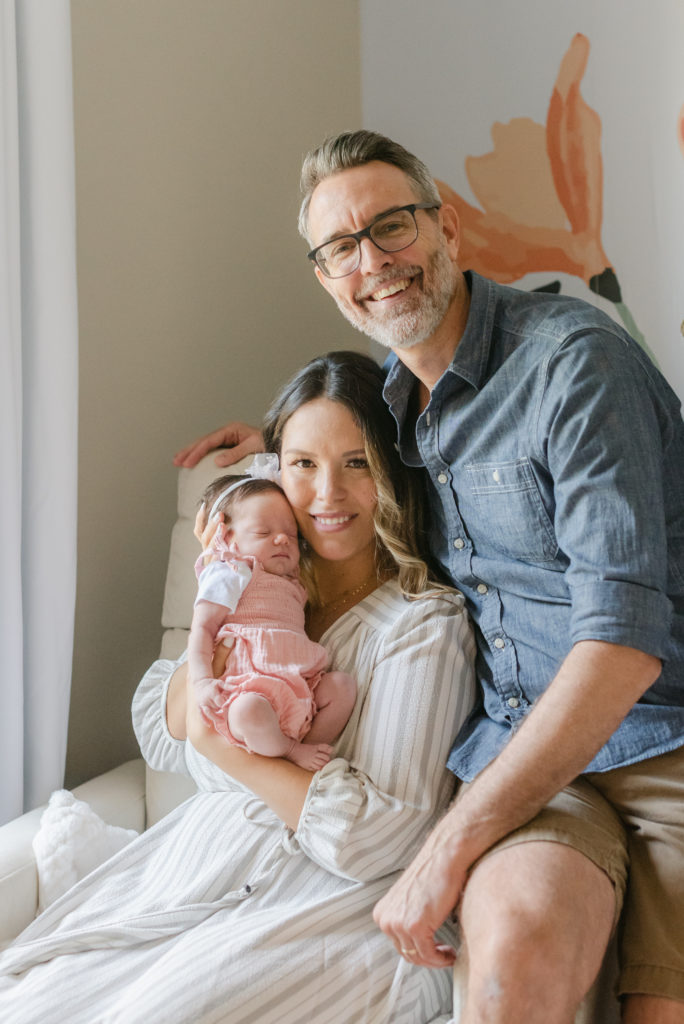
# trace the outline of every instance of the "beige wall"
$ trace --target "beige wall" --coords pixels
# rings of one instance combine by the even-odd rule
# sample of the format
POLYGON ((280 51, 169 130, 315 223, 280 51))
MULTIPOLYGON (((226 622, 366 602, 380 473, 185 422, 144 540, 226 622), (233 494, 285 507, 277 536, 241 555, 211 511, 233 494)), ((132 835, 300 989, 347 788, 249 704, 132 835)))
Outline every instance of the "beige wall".
POLYGON ((361 122, 358 4, 307 0, 72 0, 77 188, 80 345, 79 559, 72 699, 66 784, 71 785, 138 753, 129 722, 130 694, 159 649, 161 600, 170 529, 174 517, 176 476, 170 456, 183 443, 233 417, 257 422, 280 381, 315 353, 337 347, 366 348, 365 340, 345 325, 313 278, 295 229, 298 171, 303 153, 327 134, 361 122))

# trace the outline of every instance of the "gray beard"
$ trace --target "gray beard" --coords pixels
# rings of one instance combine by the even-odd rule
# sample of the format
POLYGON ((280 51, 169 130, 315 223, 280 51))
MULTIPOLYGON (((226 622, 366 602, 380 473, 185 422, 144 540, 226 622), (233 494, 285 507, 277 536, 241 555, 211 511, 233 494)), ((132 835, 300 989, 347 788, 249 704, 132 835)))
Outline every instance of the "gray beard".
POLYGON ((359 315, 345 308, 338 307, 345 317, 355 328, 385 347, 393 349, 406 350, 418 345, 434 334, 446 315, 456 290, 457 282, 457 271, 446 252, 440 248, 430 259, 427 272, 430 281, 429 290, 419 296, 414 308, 398 312, 394 315, 387 314, 384 321, 378 321, 369 316, 359 315))

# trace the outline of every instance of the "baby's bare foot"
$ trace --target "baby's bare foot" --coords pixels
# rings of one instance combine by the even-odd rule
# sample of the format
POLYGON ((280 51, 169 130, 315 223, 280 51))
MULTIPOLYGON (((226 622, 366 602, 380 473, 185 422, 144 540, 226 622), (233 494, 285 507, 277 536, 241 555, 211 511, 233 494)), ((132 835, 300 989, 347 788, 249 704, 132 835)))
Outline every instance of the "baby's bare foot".
POLYGON ((294 746, 286 756, 292 762, 310 771, 317 771, 324 767, 331 759, 333 748, 326 743, 310 744, 295 742, 294 746))

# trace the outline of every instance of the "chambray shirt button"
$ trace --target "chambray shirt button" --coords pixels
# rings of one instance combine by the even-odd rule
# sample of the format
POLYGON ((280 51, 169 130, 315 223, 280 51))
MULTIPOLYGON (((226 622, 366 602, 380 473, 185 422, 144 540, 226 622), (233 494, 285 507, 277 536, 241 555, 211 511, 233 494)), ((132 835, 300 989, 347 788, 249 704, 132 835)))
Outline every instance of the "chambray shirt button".
POLYGON ((519 707, 519 701, 516 697, 512 697, 507 700, 508 707, 514 709, 519 707))
POLYGON ((441 484, 445 484, 446 483, 448 478, 447 477, 444 473, 440 473, 437 478, 439 483, 441 484))
POLYGON ((494 642, 494 647, 498 648, 496 649, 501 649, 505 647, 505 642, 501 637, 497 637, 494 642))
POLYGON ((492 474, 492 476, 495 482, 500 482, 500 474, 498 470, 499 469, 495 469, 492 474))
POLYGON ((461 538, 457 538, 453 541, 453 545, 458 551, 464 548, 465 544, 464 540, 461 538))
POLYGON ((484 583, 480 583, 477 587, 477 592, 482 595, 486 594, 488 592, 488 588, 484 583))

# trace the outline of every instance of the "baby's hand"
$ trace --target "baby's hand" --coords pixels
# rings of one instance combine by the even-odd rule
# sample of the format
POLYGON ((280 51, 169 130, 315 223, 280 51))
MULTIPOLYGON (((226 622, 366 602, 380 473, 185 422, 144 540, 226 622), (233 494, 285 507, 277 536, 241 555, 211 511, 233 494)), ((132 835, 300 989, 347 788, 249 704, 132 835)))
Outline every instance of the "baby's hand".
POLYGON ((224 673, 230 652, 231 645, 224 641, 217 646, 214 651, 212 663, 212 671, 215 679, 220 680, 224 673))
POLYGON ((218 711, 218 707, 215 697, 217 688, 222 681, 209 677, 203 677, 190 679, 192 690, 196 703, 201 707, 205 707, 211 710, 218 711))

